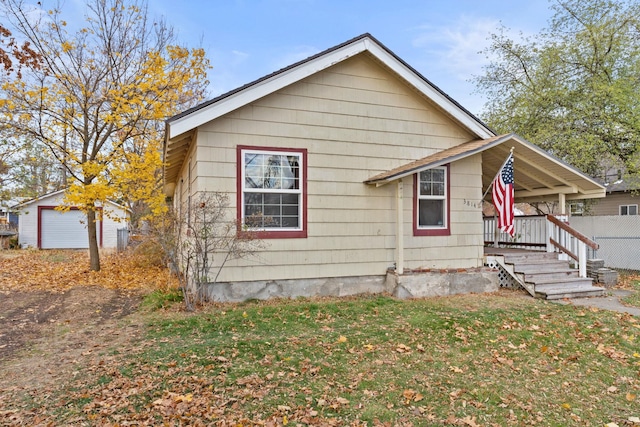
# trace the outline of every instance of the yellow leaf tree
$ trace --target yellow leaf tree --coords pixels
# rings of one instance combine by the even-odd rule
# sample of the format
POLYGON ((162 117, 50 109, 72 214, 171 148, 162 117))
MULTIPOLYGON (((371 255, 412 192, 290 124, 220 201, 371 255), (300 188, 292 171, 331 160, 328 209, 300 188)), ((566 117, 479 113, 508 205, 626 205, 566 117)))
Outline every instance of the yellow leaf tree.
POLYGON ((43 60, 38 67, 23 67, 22 76, 6 79, 2 84, 0 95, 0 126, 39 143, 53 154, 68 177, 67 204, 76 206, 86 213, 91 269, 100 270, 96 223, 102 214, 99 207, 108 199, 130 204, 143 201, 149 212, 160 212, 164 207, 159 182, 161 163, 160 147, 165 119, 197 103, 205 97, 206 77, 209 63, 202 49, 189 49, 177 44, 172 29, 163 21, 151 21, 145 0, 87 0, 84 26, 74 23, 74 30, 70 29, 60 9, 45 11, 30 6, 20 0, 0 0, 15 34, 20 34, 43 60))

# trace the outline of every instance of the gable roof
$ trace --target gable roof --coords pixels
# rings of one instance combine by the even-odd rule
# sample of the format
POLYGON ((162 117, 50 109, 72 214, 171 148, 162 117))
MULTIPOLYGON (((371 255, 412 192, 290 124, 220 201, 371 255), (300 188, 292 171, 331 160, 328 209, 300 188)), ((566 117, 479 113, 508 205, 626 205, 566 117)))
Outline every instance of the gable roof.
POLYGON ((219 96, 172 117, 166 121, 165 148, 165 182, 174 182, 193 137, 191 133, 200 126, 223 115, 228 113, 354 56, 365 52, 434 103, 453 119, 481 139, 493 137, 495 134, 489 127, 369 34, 365 33, 350 40, 219 96))
POLYGON ((605 187, 592 178, 519 136, 512 133, 489 138, 469 141, 376 175, 364 181, 368 184, 382 185, 422 171, 454 162, 482 152, 482 187, 488 189, 512 147, 514 150, 514 181, 516 201, 526 201, 550 199, 564 193, 568 200, 605 197, 605 187))
MULTIPOLYGON (((67 190, 67 188, 58 190, 36 197, 11 206, 12 209, 21 209, 30 205, 37 202, 60 195, 63 195, 67 190)), ((113 206, 117 208, 125 211, 130 213, 130 209, 122 205, 111 200, 106 200, 106 202, 113 206)))

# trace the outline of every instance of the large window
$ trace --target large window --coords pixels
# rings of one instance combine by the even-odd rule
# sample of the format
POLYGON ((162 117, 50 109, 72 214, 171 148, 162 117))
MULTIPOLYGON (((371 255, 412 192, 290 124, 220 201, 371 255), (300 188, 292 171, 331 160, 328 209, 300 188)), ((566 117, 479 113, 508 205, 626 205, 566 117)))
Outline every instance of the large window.
POLYGON ((414 235, 450 235, 449 222, 449 176, 448 167, 439 167, 417 173, 415 176, 414 208, 415 212, 414 221, 414 235))
POLYGON ((636 204, 633 204, 629 205, 620 205, 619 207, 619 211, 620 215, 638 215, 638 205, 636 204))
POLYGON ((238 147, 239 191, 239 212, 242 223, 251 229, 261 231, 263 238, 292 237, 306 237, 306 191, 306 150, 300 150, 272 148, 238 147))

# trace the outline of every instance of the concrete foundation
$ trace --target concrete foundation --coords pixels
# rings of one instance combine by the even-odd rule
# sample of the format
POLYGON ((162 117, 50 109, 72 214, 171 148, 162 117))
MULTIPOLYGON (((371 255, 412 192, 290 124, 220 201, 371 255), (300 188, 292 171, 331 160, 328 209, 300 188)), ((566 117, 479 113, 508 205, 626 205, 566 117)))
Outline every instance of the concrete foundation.
POLYGON ((394 270, 387 273, 387 282, 394 283, 392 295, 401 299, 433 297, 469 293, 483 293, 499 291, 499 279, 497 270, 486 268, 474 268, 476 269, 444 270, 406 272, 402 275, 397 275, 394 270))
POLYGON ((367 294, 391 293, 393 289, 388 289, 385 276, 357 276, 351 277, 308 279, 261 281, 222 283, 210 284, 206 286, 205 294, 209 300, 219 302, 240 302, 252 299, 266 300, 272 298, 294 298, 301 297, 334 296, 338 297, 367 294))
POLYGON ((475 269, 421 271, 409 272, 399 276, 391 269, 386 275, 309 279, 240 282, 207 284, 204 290, 207 300, 219 302, 240 302, 252 299, 266 300, 272 298, 286 298, 332 296, 339 297, 366 294, 389 294, 402 299, 450 295, 464 293, 476 293, 493 292, 499 289, 498 272, 484 267, 475 269))

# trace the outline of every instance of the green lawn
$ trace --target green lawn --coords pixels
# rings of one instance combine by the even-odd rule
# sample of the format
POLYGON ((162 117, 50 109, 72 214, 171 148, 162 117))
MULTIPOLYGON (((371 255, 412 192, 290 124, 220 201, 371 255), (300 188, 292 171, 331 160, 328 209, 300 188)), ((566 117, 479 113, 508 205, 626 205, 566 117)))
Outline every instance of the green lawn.
POLYGON ((213 306, 194 314, 172 310, 151 312, 146 338, 132 349, 121 349, 108 357, 109 362, 87 367, 56 392, 16 404, 25 412, 32 405, 43 421, 58 425, 256 425, 352 425, 569 426, 640 425, 640 321, 632 316, 556 304, 533 299, 518 292, 504 291, 493 295, 475 295, 403 301, 381 296, 347 299, 275 301, 213 306))

